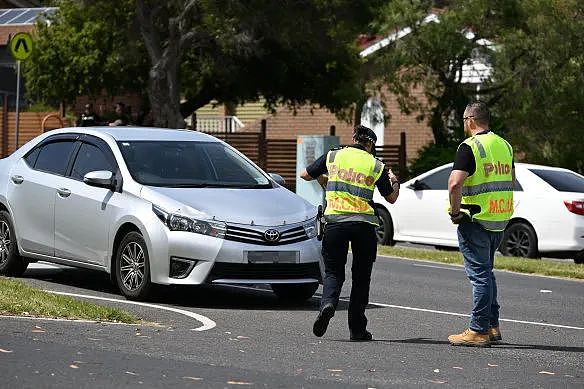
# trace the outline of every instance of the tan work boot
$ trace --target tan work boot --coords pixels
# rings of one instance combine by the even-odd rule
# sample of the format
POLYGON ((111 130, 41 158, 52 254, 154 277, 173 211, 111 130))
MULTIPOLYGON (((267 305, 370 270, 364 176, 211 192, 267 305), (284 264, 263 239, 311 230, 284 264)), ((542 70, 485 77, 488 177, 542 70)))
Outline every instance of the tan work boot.
POLYGON ((488 334, 481 334, 470 329, 466 329, 463 333, 459 334, 451 335, 447 338, 452 345, 459 346, 484 347, 491 347, 490 339, 488 334))
POLYGON ((491 327, 493 328, 489 328, 488 332, 489 338, 491 342, 498 342, 502 340, 502 336, 499 327, 491 327))

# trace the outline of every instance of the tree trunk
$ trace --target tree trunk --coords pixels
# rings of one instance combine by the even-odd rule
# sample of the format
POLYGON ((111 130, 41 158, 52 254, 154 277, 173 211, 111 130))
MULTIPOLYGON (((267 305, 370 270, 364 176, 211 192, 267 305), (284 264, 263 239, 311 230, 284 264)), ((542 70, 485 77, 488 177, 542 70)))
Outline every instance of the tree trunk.
POLYGON ((181 44, 184 39, 179 17, 169 18, 168 23, 164 26, 167 31, 163 31, 163 35, 167 35, 163 41, 154 19, 160 17, 160 7, 155 7, 158 11, 152 9, 151 4, 144 0, 136 0, 136 12, 141 34, 151 62, 151 67, 149 72, 148 93, 154 125, 159 127, 178 128, 185 128, 185 123, 180 108, 180 83, 179 76, 181 56, 181 44))
POLYGON ((148 94, 154 122, 154 126, 169 128, 185 128, 185 122, 180 110, 180 102, 178 58, 168 55, 160 59, 151 69, 149 73, 148 94))

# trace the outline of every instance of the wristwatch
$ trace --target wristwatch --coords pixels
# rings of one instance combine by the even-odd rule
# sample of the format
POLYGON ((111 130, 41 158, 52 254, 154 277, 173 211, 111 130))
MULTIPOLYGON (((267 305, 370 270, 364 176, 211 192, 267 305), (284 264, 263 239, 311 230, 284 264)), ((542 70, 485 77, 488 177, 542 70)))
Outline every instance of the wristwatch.
POLYGON ((397 184, 397 189, 401 188, 400 187, 400 185, 399 181, 395 180, 397 181, 393 181, 391 182, 391 186, 393 189, 396 184, 397 184))

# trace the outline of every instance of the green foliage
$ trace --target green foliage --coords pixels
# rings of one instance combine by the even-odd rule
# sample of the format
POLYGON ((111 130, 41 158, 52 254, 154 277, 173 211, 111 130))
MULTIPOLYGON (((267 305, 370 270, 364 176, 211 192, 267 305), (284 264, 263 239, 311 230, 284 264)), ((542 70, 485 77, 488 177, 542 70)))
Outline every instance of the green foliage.
POLYGON ((140 91, 139 86, 143 85, 146 68, 143 53, 138 45, 131 44, 128 37, 133 17, 133 1, 127 0, 114 2, 96 1, 59 0, 54 3, 60 9, 48 22, 38 22, 37 29, 36 48, 29 61, 25 62, 24 71, 27 89, 30 93, 47 101, 55 100, 70 103, 79 95, 99 96, 104 90, 113 95, 130 90, 140 91))
POLYGON ((413 160, 408 167, 409 178, 411 178, 437 167, 447 163, 453 162, 456 151, 458 147, 459 143, 450 142, 442 145, 436 145, 433 141, 420 150, 416 159, 413 160))
MULTIPOLYGON (((213 99, 219 102, 233 103, 256 100, 262 95, 270 108, 278 104, 298 105, 308 103, 327 107, 336 111, 351 104, 360 93, 358 86, 360 60, 354 42, 358 33, 365 30, 374 10, 382 1, 350 0, 285 2, 266 0, 239 1, 223 0, 200 0, 187 20, 193 27, 188 31, 190 42, 180 54, 179 68, 168 70, 179 73, 180 95, 183 100, 181 111, 185 116, 213 99)), ((43 98, 71 101, 80 95, 96 95, 104 91, 111 95, 129 91, 153 98, 154 86, 148 83, 149 74, 164 65, 164 61, 154 64, 145 49, 146 42, 136 18, 135 1, 127 0, 115 1, 98 0, 90 1, 61 0, 56 2, 60 9, 48 25, 39 24, 37 50, 26 68, 27 89, 43 98)), ((178 0, 165 2, 144 0, 150 14, 157 16, 150 42, 163 49, 168 46, 169 27, 190 1, 178 0)))
POLYGON ((29 105, 26 109, 27 112, 54 112, 58 110, 58 107, 42 102, 40 102, 29 105))
POLYGON ((504 83, 507 87, 497 95, 496 110, 512 129, 510 139, 517 152, 524 154, 527 162, 561 166, 584 174, 584 120, 581 113, 584 102, 584 8, 580 0, 521 0, 521 19, 500 38, 501 47, 495 58, 494 82, 504 83))

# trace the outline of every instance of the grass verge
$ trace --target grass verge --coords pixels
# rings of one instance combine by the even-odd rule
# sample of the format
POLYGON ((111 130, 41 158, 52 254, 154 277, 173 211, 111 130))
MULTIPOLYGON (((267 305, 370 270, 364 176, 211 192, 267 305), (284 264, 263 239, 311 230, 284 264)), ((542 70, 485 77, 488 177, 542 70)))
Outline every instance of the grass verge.
POLYGON ((20 281, 15 280, 3 277, 0 277, 0 315, 10 315, 53 318, 74 319, 129 323, 137 323, 139 320, 134 315, 115 308, 106 307, 75 299, 71 297, 53 294, 33 288, 20 281))
MULTIPOLYGON (((580 279, 584 279, 584 265, 578 265, 574 263, 550 261, 545 260, 498 256, 495 259, 495 269, 512 271, 521 273, 534 274, 580 279)), ((463 261, 462 255, 458 252, 451 251, 429 250, 400 247, 378 246, 378 255, 382 255, 400 257, 411 259, 462 265, 463 261)))

